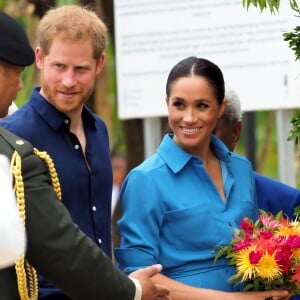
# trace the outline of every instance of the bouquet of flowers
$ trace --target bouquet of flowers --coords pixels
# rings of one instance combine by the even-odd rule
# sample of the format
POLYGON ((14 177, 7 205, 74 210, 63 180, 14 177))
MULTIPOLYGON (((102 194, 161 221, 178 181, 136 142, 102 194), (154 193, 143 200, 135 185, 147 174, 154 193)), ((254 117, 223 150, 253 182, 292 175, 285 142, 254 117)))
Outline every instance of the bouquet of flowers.
POLYGON ((284 217, 281 210, 276 216, 261 210, 257 222, 245 217, 240 224, 240 229, 235 229, 233 238, 229 245, 221 246, 214 261, 223 256, 229 259, 229 265, 236 265, 236 274, 230 277, 228 281, 235 284, 244 283, 244 291, 279 289, 284 289, 288 290, 293 294, 300 294, 300 222, 297 217, 293 221, 284 217))

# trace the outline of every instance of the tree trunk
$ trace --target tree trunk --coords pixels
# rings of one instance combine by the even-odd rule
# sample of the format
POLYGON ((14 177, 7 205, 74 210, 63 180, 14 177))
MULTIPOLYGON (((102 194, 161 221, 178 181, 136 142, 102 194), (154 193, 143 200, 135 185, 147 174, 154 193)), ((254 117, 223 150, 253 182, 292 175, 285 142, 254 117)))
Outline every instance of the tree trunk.
MULTIPOLYGON (((128 164, 128 171, 134 167, 144 160, 144 154, 143 119, 131 119, 129 120, 122 121, 122 126, 124 130, 125 134, 125 140, 127 152, 128 164)), ((102 6, 104 14, 104 19, 108 27, 111 38, 111 42, 113 43, 113 50, 115 49, 114 40, 115 42, 114 35, 115 31, 114 26, 114 20, 113 1, 106 1, 102 1, 102 6)), ((116 97, 114 101, 117 101, 116 97)), ((117 94, 115 92, 115 97, 117 94)), ((115 51, 114 56, 115 58, 115 51)))

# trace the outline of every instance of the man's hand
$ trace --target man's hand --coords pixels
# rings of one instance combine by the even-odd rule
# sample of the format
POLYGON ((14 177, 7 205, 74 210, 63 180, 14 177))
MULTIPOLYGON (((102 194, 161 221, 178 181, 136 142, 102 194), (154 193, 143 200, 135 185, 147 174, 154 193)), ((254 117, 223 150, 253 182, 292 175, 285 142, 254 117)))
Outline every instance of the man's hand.
POLYGON ((142 288, 142 300, 151 300, 155 299, 164 300, 171 300, 171 297, 169 296, 170 290, 166 287, 161 285, 155 284, 151 281, 151 277, 155 275, 161 271, 162 270, 162 266, 158 264, 157 265, 153 265, 143 269, 140 269, 130 274, 129 277, 134 278, 135 278, 139 281, 142 288))

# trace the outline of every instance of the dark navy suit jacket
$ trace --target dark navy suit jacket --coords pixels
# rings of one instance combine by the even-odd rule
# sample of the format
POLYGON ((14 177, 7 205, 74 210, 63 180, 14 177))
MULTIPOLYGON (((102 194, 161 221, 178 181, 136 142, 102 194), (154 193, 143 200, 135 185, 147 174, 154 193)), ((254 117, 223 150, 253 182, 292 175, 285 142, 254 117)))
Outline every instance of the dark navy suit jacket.
POLYGON ((275 214, 281 210, 290 218, 294 218, 293 214, 294 208, 300 204, 300 190, 288 185, 259 174, 254 172, 256 186, 258 206, 259 208, 272 213, 275 214))

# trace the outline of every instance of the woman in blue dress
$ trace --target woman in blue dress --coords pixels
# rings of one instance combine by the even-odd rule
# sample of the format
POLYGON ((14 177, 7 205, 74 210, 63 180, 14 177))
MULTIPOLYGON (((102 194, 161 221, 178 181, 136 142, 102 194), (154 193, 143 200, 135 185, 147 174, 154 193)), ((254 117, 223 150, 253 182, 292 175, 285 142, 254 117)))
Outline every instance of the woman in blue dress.
POLYGON ((245 158, 229 151, 225 145, 212 134, 218 118, 222 115, 226 105, 224 98, 224 81, 222 72, 215 64, 205 59, 189 57, 176 64, 169 74, 166 87, 166 99, 168 110, 168 120, 172 133, 165 135, 155 154, 129 173, 123 184, 120 197, 123 216, 117 224, 122 238, 120 247, 114 250, 120 268, 127 273, 139 268, 158 263, 162 264, 164 268, 161 274, 156 275, 153 280, 170 287, 172 299, 263 299, 274 296, 280 299, 286 296, 286 292, 276 291, 253 292, 241 293, 241 286, 234 286, 226 280, 235 273, 235 268, 228 265, 227 259, 221 259, 214 263, 214 259, 219 246, 228 244, 233 235, 234 228, 238 227, 242 217, 257 218, 258 210, 255 195, 254 180, 250 162, 245 158))

